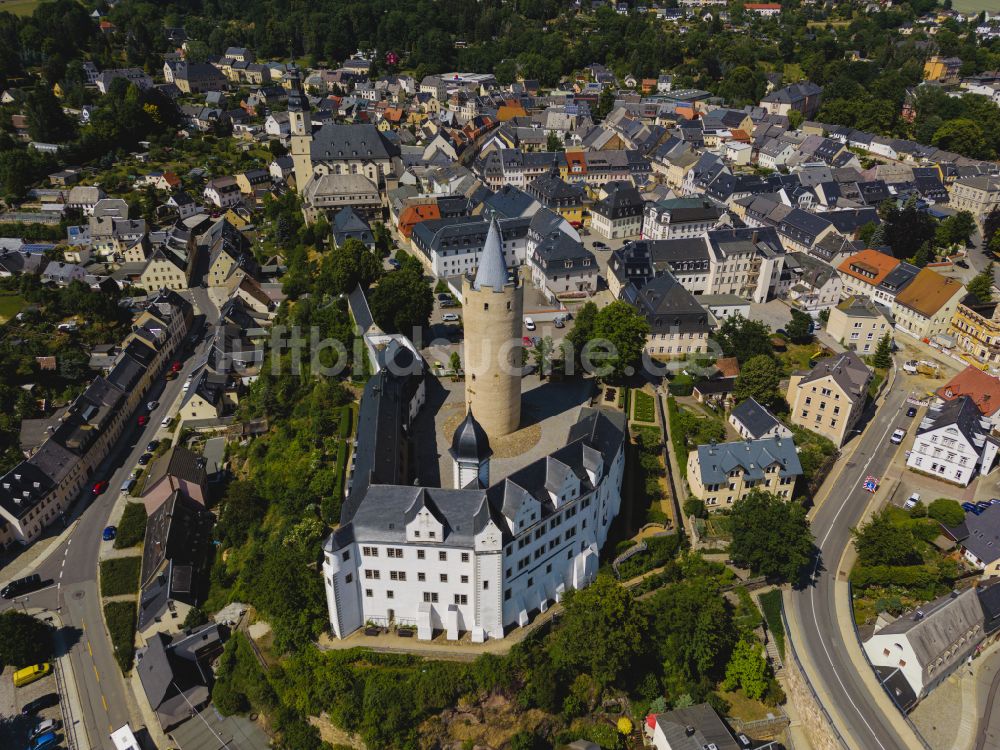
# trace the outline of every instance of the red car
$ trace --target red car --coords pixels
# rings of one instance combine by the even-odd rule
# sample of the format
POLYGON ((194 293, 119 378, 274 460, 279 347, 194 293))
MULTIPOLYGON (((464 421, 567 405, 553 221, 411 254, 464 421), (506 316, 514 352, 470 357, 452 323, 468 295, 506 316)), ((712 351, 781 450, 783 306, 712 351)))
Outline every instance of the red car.
POLYGON ((175 372, 179 372, 182 368, 182 363, 178 361, 176 361, 172 364, 171 369, 171 371, 177 373, 175 372))
POLYGON ((140 426, 144 426, 147 424, 148 420, 148 416, 144 415, 140 415, 138 418, 138 425, 140 426))
POLYGON ((94 484, 92 491, 94 495, 98 495, 105 491, 108 486, 108 482, 105 480, 101 480, 94 484))
POLYGON ((525 347, 530 348, 534 346, 533 340, 529 337, 525 336, 526 337, 522 337, 522 345, 525 347))

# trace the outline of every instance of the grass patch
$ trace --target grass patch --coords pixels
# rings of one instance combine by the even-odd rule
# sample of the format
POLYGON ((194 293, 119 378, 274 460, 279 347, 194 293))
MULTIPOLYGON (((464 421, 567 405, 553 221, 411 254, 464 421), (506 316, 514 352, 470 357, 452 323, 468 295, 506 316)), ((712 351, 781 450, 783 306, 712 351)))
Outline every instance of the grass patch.
POLYGON ((136 606, 134 602, 111 602, 104 605, 104 615, 115 653, 115 657, 123 673, 127 673, 131 669, 135 650, 134 645, 136 621, 136 606))
POLYGON ((811 369, 810 360, 820 359, 831 354, 828 350, 817 342, 806 344, 796 344, 787 342, 785 351, 776 353, 777 357, 784 367, 785 375, 789 375, 794 371, 811 369))
POLYGON ((655 404, 653 396, 641 390, 634 390, 634 404, 633 417, 636 421, 647 422, 655 422, 655 404))
POLYGON ((639 552, 619 565, 618 572, 620 579, 624 581, 638 576, 649 571, 662 566, 675 558, 680 546, 680 541, 677 534, 649 537, 644 540, 648 548, 643 552, 639 552))
MULTIPOLYGON (((27 304, 26 300, 19 295, 4 294, 0 296, 0 325, 5 324, 20 312, 27 304)), ((0 3, 0 11, 4 8, 0 3)))
POLYGON ((133 556, 129 557, 115 558, 105 560, 100 563, 101 585, 101 596, 108 597, 130 594, 134 594, 138 591, 141 562, 141 556, 133 556))
POLYGON ((778 649, 780 655, 784 658, 785 654, 785 634, 781 614, 783 605, 781 590, 775 589, 760 596, 759 600, 768 629, 778 649))
POLYGON ((143 541, 147 516, 144 504, 129 502, 126 506, 118 526, 117 533, 114 543, 115 549, 122 549, 134 546, 143 541))
POLYGON ((16 16, 27 17, 32 15, 37 7, 41 4, 42 0, 0 0, 0 12, 9 12, 16 16))

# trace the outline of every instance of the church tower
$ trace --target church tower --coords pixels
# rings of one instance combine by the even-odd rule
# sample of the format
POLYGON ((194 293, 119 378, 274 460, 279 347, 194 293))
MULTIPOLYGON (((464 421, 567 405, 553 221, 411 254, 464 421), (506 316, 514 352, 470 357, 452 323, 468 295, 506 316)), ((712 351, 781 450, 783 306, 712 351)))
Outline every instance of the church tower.
POLYGON ((495 438, 515 432, 520 425, 522 351, 520 339, 523 307, 523 289, 516 269, 509 272, 505 262, 502 236, 497 220, 493 217, 474 278, 466 274, 463 283, 463 305, 465 352, 465 399, 467 412, 471 412, 490 438, 495 438))
POLYGON ((288 100, 288 110, 290 125, 290 154, 292 158, 297 191, 301 196, 306 184, 313 174, 312 160, 311 156, 312 130, 309 101, 303 89, 298 69, 293 67, 290 74, 290 90, 288 100))
POLYGON ((489 486, 489 459, 492 453, 487 435, 470 410, 466 417, 455 431, 449 452, 454 462, 453 485, 455 489, 462 489, 470 486, 484 488, 489 486))

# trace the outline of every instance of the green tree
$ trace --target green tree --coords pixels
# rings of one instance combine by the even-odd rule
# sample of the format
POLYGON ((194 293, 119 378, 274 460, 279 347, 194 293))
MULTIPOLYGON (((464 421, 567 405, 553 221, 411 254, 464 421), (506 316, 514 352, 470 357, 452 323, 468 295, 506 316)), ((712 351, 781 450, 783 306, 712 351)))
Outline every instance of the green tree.
POLYGON ((76 130, 72 122, 63 111, 61 105, 48 86, 36 86, 27 97, 24 106, 24 110, 27 117, 29 134, 33 140, 38 141, 56 143, 62 143, 72 138, 76 130))
POLYGON ((551 152, 564 151, 565 149, 565 144, 555 131, 550 131, 547 135, 546 150, 551 152))
POLYGON ((730 555, 739 563, 748 567, 756 574, 782 580, 796 580, 810 560, 813 549, 813 537, 807 521, 805 508, 799 502, 783 499, 772 493, 754 489, 733 504, 731 515, 732 539, 730 555))
POLYGON ((376 323, 386 332, 402 333, 412 337, 414 330, 427 325, 433 310, 433 295, 430 287, 424 280, 421 273, 410 267, 405 267, 393 273, 384 276, 369 295, 369 304, 376 323))
POLYGON ((872 358, 872 362, 875 368, 887 369, 892 366, 892 350, 893 344, 891 334, 887 333, 880 338, 872 358))
POLYGON ((761 404, 768 407, 773 407, 780 401, 781 397, 778 389, 781 377, 780 366, 773 356, 767 354, 754 356, 743 364, 734 386, 733 395, 735 402, 739 403, 749 398, 753 398, 761 404))
POLYGON ((575 315, 572 329, 566 334, 566 339, 572 345, 574 357, 579 362, 579 356, 586 344, 594 338, 595 323, 599 309, 595 303, 587 302, 575 315))
POLYGON ((982 127, 978 122, 969 119, 959 118, 944 122, 933 135, 931 143, 941 149, 955 152, 972 158, 989 159, 994 158, 994 151, 989 145, 982 127))
POLYGON ((453 372, 457 373, 462 369, 461 359, 458 351, 453 351, 450 356, 449 361, 449 367, 453 372))
POLYGON ((802 344, 809 343, 812 339, 812 335, 811 331, 813 324, 813 320, 810 315, 799 310, 793 308, 791 312, 791 319, 785 329, 788 336, 793 343, 802 344))
POLYGON ((55 632, 52 626, 20 611, 9 610, 0 614, 0 666, 6 665, 19 668, 47 661, 52 658, 54 647, 53 637, 55 632))
POLYGON ((969 211, 961 211, 946 218, 939 223, 935 231, 935 240, 939 246, 949 247, 955 245, 965 246, 970 240, 972 235, 976 230, 975 219, 969 211))
POLYGON ((994 265, 991 260, 987 265, 985 269, 978 274, 971 280, 967 283, 967 291, 982 302, 987 303, 993 301, 994 271, 994 265))
POLYGON ((726 319, 720 327, 715 337, 726 356, 735 356, 741 364, 756 356, 773 354, 773 349, 770 339, 771 331, 765 323, 749 320, 738 314, 726 319))
POLYGON ((927 514, 933 519, 946 526, 952 527, 960 525, 965 517, 965 513, 959 502, 953 499, 945 498, 937 498, 927 507, 927 514))
POLYGON ((764 696, 768 689, 770 677, 768 665, 763 654, 763 648, 757 641, 744 638, 737 643, 733 651, 726 669, 726 674, 722 684, 723 689, 731 690, 741 687, 749 699, 760 700, 764 696))
POLYGON ((622 301, 614 301, 599 311, 594 322, 594 338, 606 342, 612 348, 609 356, 600 365, 609 368, 611 379, 620 379, 635 372, 639 366, 650 324, 631 305, 622 301))
POLYGON ((557 668, 589 673, 602 688, 619 683, 641 653, 645 628, 640 608, 626 588, 608 576, 600 575, 591 586, 567 593, 561 622, 552 634, 548 649, 554 664, 557 668))
POLYGON ((317 292, 335 295, 348 294, 360 284, 364 290, 380 277, 382 270, 381 260, 358 239, 349 238, 340 245, 326 253, 323 257, 316 285, 317 292))
POLYGON ((886 509, 875 514, 866 525, 852 531, 859 560, 862 564, 869 566, 884 565, 893 566, 914 564, 921 562, 915 546, 915 537, 909 528, 894 523, 886 509))

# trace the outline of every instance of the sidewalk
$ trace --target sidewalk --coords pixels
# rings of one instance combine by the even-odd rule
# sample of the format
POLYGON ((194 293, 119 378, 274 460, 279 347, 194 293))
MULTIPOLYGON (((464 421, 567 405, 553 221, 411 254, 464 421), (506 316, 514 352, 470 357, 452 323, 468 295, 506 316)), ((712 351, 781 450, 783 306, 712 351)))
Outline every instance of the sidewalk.
POLYGON ((56 660, 58 670, 63 676, 61 689, 65 696, 65 701, 60 703, 67 735, 72 734, 75 740, 73 745, 67 740, 68 746, 77 750, 90 750, 91 744, 83 719, 83 710, 73 667, 69 654, 69 650, 62 634, 63 622, 59 614, 48 609, 27 609, 26 613, 43 619, 50 619, 57 630, 57 649, 63 652, 56 660))

